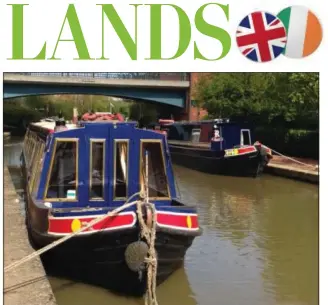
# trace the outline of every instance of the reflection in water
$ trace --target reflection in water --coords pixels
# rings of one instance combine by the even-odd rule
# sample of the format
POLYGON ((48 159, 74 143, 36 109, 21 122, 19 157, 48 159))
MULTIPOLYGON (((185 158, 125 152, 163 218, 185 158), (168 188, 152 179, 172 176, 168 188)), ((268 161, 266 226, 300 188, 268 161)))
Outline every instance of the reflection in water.
MULTIPOLYGON (((297 305, 302 304, 313 305, 318 304, 318 187, 303 183, 276 177, 264 176, 259 179, 253 179, 233 177, 218 177, 194 172, 185 168, 175 167, 175 171, 178 178, 182 198, 191 202, 197 202, 202 219, 202 224, 205 228, 205 232, 201 239, 196 240, 195 244, 190 250, 188 258, 187 271, 188 275, 194 270, 190 278, 191 286, 203 288, 194 290, 199 304, 215 304, 209 295, 218 295, 223 304, 284 304, 297 305)), ((219 300, 216 304, 221 304, 219 300)))
MULTIPOLYGON (((60 279, 54 278, 50 278, 50 282, 54 292, 58 304, 77 305, 88 305, 92 304, 99 305, 122 305, 120 304, 129 305, 135 305, 133 304, 143 305, 145 301, 141 298, 132 298, 117 296, 104 289, 60 279)), ((168 280, 158 287, 157 292, 157 299, 159 304, 182 305, 195 305, 197 304, 194 298, 187 278, 184 269, 180 267, 168 280)))
MULTIPOLYGON (((181 167, 175 166, 176 177, 182 197, 185 203, 197 204, 201 223, 204 230, 203 235, 197 238, 187 253, 184 268, 178 271, 157 289, 159 305, 309 305, 318 305, 318 187, 313 185, 265 175, 259 179, 217 176, 202 173, 181 167)), ((143 304, 143 300, 118 297, 105 290, 56 278, 51 279, 58 305, 143 304)), ((19 153, 16 146, 4 146, 4 164, 19 164, 19 153)), ((20 177, 16 170, 10 172, 16 177, 15 182, 17 189, 21 189, 20 177)))

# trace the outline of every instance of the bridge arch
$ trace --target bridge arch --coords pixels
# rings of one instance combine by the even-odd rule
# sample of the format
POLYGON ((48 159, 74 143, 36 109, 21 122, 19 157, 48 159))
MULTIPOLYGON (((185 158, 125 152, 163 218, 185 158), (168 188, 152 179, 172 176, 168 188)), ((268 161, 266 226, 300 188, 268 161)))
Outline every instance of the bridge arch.
POLYGON ((4 99, 14 98, 27 96, 40 95, 80 94, 109 96, 142 101, 164 104, 177 107, 182 110, 187 108, 189 103, 189 89, 190 85, 187 73, 86 73, 5 73, 3 88, 4 99), (127 79, 126 75, 132 76, 127 79))

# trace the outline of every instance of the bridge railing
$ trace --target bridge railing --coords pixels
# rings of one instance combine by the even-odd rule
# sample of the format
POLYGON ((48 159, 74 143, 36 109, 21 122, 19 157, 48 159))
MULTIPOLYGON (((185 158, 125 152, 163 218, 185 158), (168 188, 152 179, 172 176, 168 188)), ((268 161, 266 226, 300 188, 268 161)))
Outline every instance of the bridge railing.
POLYGON ((98 72, 87 73, 73 72, 53 72, 49 73, 41 72, 26 72, 24 73, 5 73, 7 74, 11 74, 31 76, 50 77, 73 77, 90 79, 129 79, 152 80, 156 80, 179 81, 189 81, 190 79, 189 73, 174 73, 158 72, 160 73, 154 72, 140 72, 136 73, 130 72, 131 73, 98 72))

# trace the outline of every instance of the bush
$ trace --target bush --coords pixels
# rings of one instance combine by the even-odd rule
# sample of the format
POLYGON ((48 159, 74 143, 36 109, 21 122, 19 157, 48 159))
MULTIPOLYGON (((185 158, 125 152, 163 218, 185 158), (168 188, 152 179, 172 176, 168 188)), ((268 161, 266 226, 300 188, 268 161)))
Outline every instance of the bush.
POLYGON ((12 128, 16 128, 21 130, 23 134, 24 133, 26 128, 30 122, 37 121, 41 119, 42 115, 41 113, 32 109, 27 108, 20 105, 17 105, 13 103, 8 105, 9 101, 8 103, 4 103, 3 112, 3 123, 5 127, 7 126, 12 128))
POLYGON ((318 160, 319 158, 319 131, 317 130, 288 129, 281 128, 257 127, 254 131, 254 140, 257 140, 275 150, 279 152, 290 156, 299 157, 310 158, 318 160))

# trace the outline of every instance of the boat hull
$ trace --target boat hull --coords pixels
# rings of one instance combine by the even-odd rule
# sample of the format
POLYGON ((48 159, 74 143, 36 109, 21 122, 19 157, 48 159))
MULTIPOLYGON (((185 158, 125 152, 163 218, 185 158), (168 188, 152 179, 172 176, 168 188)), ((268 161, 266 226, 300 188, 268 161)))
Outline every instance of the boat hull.
MULTIPOLYGON (((147 276, 145 271, 137 272, 130 270, 125 260, 125 252, 128 245, 138 240, 138 231, 135 229, 126 230, 114 233, 102 232, 93 234, 86 236, 73 238, 47 252, 41 256, 48 274, 54 276, 61 277, 105 288, 119 294, 135 296, 141 296, 145 293, 147 285, 147 276)), ((157 282, 158 285, 165 281, 173 272, 180 268, 183 263, 184 257, 187 250, 191 245, 195 236, 171 234, 167 232, 157 232, 156 239, 156 250, 158 259, 157 282)), ((52 237, 42 236, 36 232, 32 232, 33 243, 39 248, 47 245, 56 240, 52 237)))
POLYGON ((256 177, 262 174, 265 166, 268 164, 269 160, 267 154, 259 150, 250 153, 239 155, 226 157, 217 152, 201 148, 185 146, 169 145, 172 161, 177 164, 190 168, 204 172, 215 174, 238 176, 247 176, 256 177))
MULTIPOLYGON (((47 274, 101 287, 122 295, 141 296, 145 293, 147 286, 147 279, 146 270, 136 272, 129 269, 125 259, 125 253, 128 245, 139 240, 140 230, 137 225, 133 227, 112 231, 100 231, 93 234, 78 235, 55 247, 41 255, 47 274)), ((156 239, 155 246, 158 262, 157 276, 156 280, 158 285, 165 281, 171 274, 182 266, 186 252, 191 245, 195 237, 201 235, 201 229, 194 231, 182 231, 158 227, 156 233, 156 239)), ((37 250, 50 244, 62 237, 45 233, 48 223, 48 210, 38 208, 29 194, 28 183, 26 183, 25 195, 26 225, 31 245, 37 250)), ((21 156, 23 176, 26 182, 27 174, 23 155, 21 156)))

